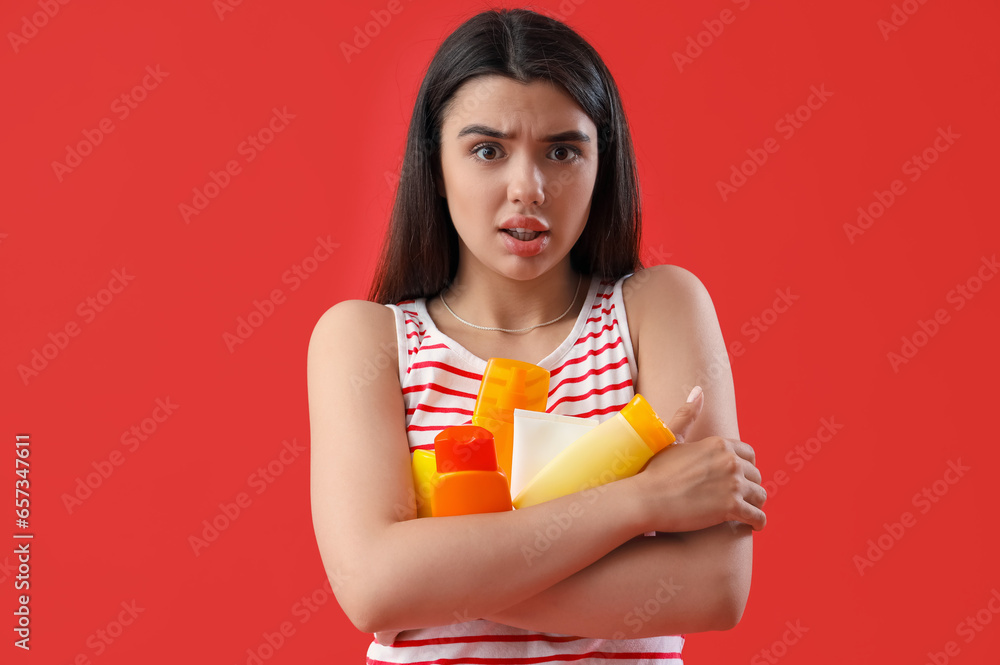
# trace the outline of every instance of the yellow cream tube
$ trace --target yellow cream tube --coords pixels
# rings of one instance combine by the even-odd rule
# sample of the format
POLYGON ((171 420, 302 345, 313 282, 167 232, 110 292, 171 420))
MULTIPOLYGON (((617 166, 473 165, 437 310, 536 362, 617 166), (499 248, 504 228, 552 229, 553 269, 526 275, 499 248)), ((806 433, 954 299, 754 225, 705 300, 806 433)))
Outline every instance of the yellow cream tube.
POLYGON ((634 475, 639 472, 652 456, 675 441, 675 437, 658 417, 644 398, 637 394, 621 411, 580 437, 548 463, 517 495, 513 502, 514 507, 519 509, 634 475))

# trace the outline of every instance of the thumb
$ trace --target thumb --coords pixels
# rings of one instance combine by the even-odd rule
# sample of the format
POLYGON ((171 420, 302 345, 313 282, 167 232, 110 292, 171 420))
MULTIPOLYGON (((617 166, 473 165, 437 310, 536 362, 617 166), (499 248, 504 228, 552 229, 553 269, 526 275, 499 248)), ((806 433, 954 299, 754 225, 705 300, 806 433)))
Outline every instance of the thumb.
POLYGON ((677 442, 682 443, 686 441, 687 435, 701 411, 704 403, 704 396, 701 386, 696 386, 689 395, 686 402, 675 413, 667 425, 671 432, 675 435, 677 442))

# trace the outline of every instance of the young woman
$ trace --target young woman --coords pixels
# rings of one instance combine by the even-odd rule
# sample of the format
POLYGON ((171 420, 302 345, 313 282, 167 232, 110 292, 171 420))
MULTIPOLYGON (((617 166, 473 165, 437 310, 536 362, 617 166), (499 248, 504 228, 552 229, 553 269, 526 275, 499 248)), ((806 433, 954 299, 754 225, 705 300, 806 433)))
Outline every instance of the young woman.
POLYGON ((739 622, 751 587, 752 531, 765 527, 764 492, 752 447, 739 440, 733 387, 721 331, 708 292, 693 274, 676 266, 643 267, 638 258, 641 219, 633 148, 616 84, 596 51, 566 25, 527 10, 497 10, 473 16, 445 40, 431 63, 416 100, 391 224, 369 298, 340 302, 323 315, 313 331, 308 354, 312 510, 319 550, 341 606, 358 629, 377 634, 368 651, 369 662, 540 662, 614 658, 616 662, 680 662, 685 633, 730 629, 739 622), (431 445, 444 427, 469 423, 487 358, 523 359, 551 371, 548 412, 607 420, 639 392, 668 423, 680 443, 656 455, 642 472, 584 496, 580 493, 512 512, 417 519, 409 453, 431 445))

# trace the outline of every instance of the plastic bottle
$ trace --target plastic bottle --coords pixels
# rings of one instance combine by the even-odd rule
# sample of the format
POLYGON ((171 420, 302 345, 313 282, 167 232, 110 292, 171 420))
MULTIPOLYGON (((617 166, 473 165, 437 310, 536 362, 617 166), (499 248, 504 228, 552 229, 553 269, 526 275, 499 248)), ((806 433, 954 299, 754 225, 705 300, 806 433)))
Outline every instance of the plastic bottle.
POLYGON ((433 517, 479 513, 499 512, 512 510, 508 481, 498 465, 492 432, 473 424, 447 427, 435 437, 435 452, 437 476, 437 483, 433 493, 433 517))
POLYGON ((432 451, 418 449, 413 452, 411 463, 418 517, 433 517, 433 503, 435 490, 439 482, 439 476, 436 467, 436 454, 432 451))
POLYGON ((490 358, 485 369, 473 413, 472 424, 489 430, 493 435, 498 463, 509 483, 512 471, 513 427, 513 412, 515 408, 545 412, 547 402, 550 374, 547 370, 527 362, 501 358, 490 358))
POLYGON ((582 490, 631 476, 639 472, 654 454, 674 443, 676 437, 657 416, 645 398, 637 393, 632 400, 615 415, 580 437, 547 464, 513 500, 514 507, 520 509, 582 490))

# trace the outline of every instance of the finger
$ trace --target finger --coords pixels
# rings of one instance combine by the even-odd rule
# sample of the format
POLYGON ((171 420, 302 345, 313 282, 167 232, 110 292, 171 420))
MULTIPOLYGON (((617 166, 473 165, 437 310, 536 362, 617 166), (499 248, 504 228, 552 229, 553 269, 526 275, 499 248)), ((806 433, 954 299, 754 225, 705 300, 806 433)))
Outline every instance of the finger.
POLYGON ((767 498, 767 492, 760 484, 755 484, 751 485, 745 496, 745 500, 758 508, 762 508, 766 502, 767 498))
POLYGON ((740 501, 735 513, 730 513, 727 519, 735 520, 750 525, 754 531, 762 530, 766 524, 766 515, 761 509, 744 501, 740 501))
POLYGON ((755 457, 755 451, 750 444, 737 440, 733 440, 733 449, 738 455, 752 464, 756 464, 755 457))
POLYGON ((741 459, 740 461, 743 467, 743 475, 749 480, 759 486, 762 484, 762 476, 758 468, 749 462, 741 459))
POLYGON ((701 411, 704 404, 704 396, 700 386, 696 386, 691 392, 688 397, 688 401, 679 408, 667 424, 668 429, 673 433, 678 443, 683 443, 686 439, 687 435, 701 411))

